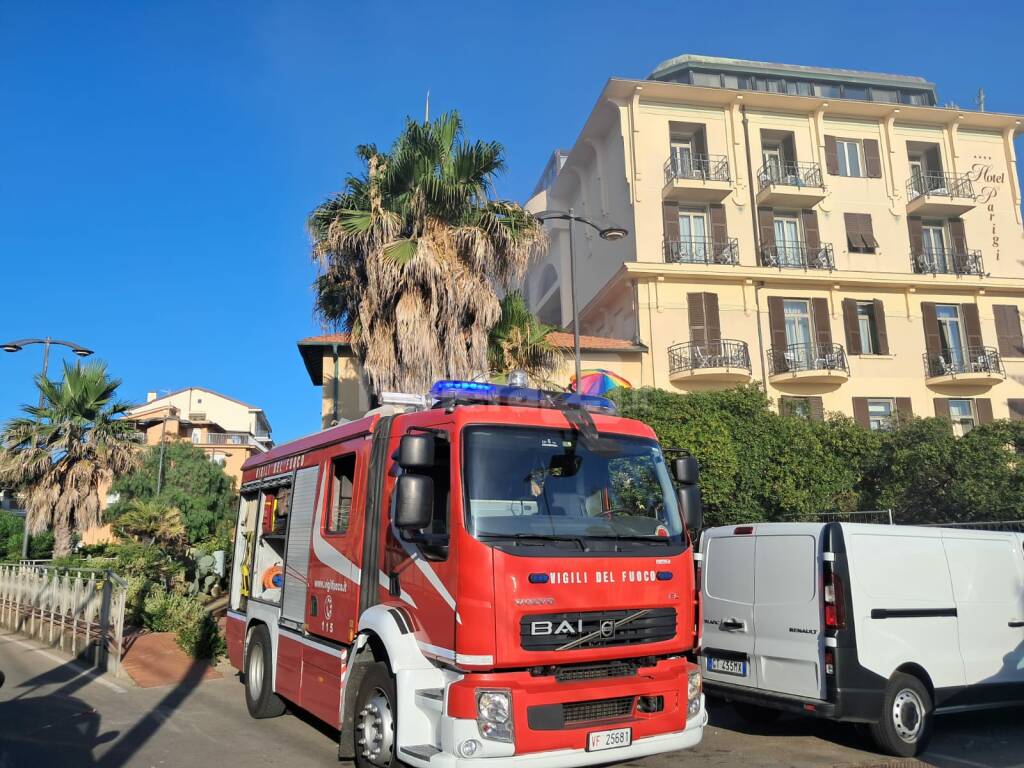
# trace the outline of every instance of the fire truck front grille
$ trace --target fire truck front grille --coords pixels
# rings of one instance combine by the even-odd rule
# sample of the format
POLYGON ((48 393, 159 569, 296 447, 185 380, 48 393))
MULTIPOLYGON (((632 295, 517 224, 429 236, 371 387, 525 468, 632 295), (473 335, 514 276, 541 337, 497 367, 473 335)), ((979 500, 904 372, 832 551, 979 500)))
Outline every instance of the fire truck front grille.
POLYGON ((524 650, 535 651, 551 651, 607 647, 651 643, 672 639, 676 632, 676 612, 674 608, 656 608, 530 615, 522 617, 520 623, 521 645, 524 650))
POLYGON ((598 700, 567 703, 562 705, 564 722, 568 724, 625 717, 632 713, 634 698, 630 696, 598 700))
POLYGON ((558 667, 555 671, 555 677, 558 682, 565 682, 635 676, 637 672, 637 666, 633 663, 610 662, 604 663, 558 667))

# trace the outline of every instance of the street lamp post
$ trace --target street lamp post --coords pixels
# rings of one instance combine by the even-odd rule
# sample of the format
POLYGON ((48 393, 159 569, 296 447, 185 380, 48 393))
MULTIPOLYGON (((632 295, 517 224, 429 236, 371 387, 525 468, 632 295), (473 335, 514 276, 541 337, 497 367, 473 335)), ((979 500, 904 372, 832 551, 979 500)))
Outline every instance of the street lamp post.
MULTIPOLYGON (((83 358, 93 354, 92 350, 86 348, 72 342, 54 339, 49 336, 43 339, 34 338, 17 340, 0 345, 0 349, 6 352, 13 353, 20 351, 26 346, 37 344, 42 344, 44 348, 41 378, 45 379, 47 375, 50 346, 54 344, 67 347, 76 355, 83 358)), ((26 512, 22 546, 22 560, 27 559, 29 539, 28 528, 28 516, 26 512)), ((41 410, 45 404, 44 394, 40 392, 38 406, 41 410)))
POLYGON ((543 223, 552 220, 564 220, 569 222, 570 288, 574 343, 575 381, 575 386, 577 393, 580 387, 581 373, 581 357, 577 291, 575 276, 576 268, 574 246, 574 225, 578 221, 587 225, 594 229, 602 239, 609 241, 615 241, 625 238, 630 232, 625 228, 612 226, 603 228, 583 217, 575 215, 573 207, 567 211, 555 210, 546 210, 534 215, 534 218, 543 223))

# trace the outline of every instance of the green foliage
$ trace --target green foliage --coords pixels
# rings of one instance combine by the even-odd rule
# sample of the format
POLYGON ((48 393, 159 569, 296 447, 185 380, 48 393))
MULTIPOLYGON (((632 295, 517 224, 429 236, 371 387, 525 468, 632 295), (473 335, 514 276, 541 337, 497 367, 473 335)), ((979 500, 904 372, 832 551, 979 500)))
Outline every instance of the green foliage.
POLYGON ((140 468, 120 478, 114 484, 112 490, 120 494, 120 500, 109 508, 108 517, 116 523, 129 509, 132 501, 158 501, 164 508, 171 507, 180 510, 188 542, 194 544, 218 533, 222 522, 231 518, 235 509, 236 493, 233 480, 200 449, 187 442, 170 442, 165 444, 163 483, 160 497, 155 496, 159 469, 160 446, 155 446, 145 451, 140 468))
MULTIPOLYGON (((12 562, 17 561, 21 558, 24 523, 23 519, 6 510, 0 510, 0 562, 7 561, 12 562)), ((50 531, 44 531, 30 538, 28 555, 30 559, 47 559, 51 557, 54 549, 54 534, 50 531)))
POLYGON ((208 658, 216 661, 227 649, 214 618, 199 601, 186 595, 167 591, 154 585, 142 599, 142 616, 146 627, 154 631, 175 633, 178 645, 193 658, 208 658))

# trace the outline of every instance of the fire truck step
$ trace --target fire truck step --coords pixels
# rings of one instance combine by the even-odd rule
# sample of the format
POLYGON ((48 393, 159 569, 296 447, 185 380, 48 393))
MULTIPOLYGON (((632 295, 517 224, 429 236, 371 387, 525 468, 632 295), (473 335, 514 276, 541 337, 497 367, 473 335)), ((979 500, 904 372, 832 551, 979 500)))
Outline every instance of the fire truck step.
POLYGON ((423 745, 403 746, 400 751, 410 756, 420 760, 429 761, 432 756, 437 754, 441 751, 437 746, 426 744, 423 745))
POLYGON ((430 709, 439 712, 443 712, 444 700, 444 693, 442 688, 432 688, 430 689, 422 689, 416 690, 416 705, 426 709, 430 709))

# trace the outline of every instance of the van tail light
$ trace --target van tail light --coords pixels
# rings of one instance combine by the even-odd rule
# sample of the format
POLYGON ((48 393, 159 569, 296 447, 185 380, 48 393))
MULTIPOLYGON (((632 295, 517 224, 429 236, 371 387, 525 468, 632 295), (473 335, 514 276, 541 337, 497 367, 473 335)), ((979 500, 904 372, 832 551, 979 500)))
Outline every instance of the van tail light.
POLYGON ((826 675, 830 677, 835 675, 835 654, 834 650, 830 648, 826 648, 824 653, 825 671, 826 675))
POLYGON ((845 611, 844 590, 842 580, 835 570, 833 562, 825 561, 824 566, 824 576, 823 595, 825 628, 833 630, 845 629, 845 611))
POLYGON ((694 590, 693 605, 694 627, 694 644, 699 647, 701 637, 702 619, 702 557, 698 554, 695 558, 694 569, 694 590))

